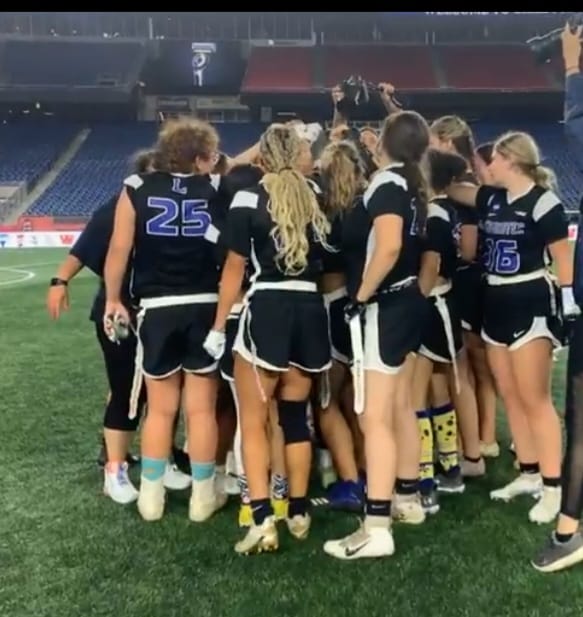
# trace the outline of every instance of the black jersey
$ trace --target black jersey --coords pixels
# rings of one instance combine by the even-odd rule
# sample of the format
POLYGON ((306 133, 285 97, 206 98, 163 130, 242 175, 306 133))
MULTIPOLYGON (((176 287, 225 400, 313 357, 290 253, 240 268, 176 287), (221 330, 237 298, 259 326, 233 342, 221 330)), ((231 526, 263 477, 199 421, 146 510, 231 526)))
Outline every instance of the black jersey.
POLYGON ((226 217, 222 213, 228 205, 219 191, 220 185, 220 175, 184 175, 155 172, 150 174, 132 175, 123 182, 135 211, 136 217, 134 248, 134 267, 132 281, 132 294, 139 298, 208 293, 217 293, 219 272, 217 262, 216 245, 220 233, 215 223, 226 217))
MULTIPOLYGON (((421 249, 415 200, 408 188, 406 179, 400 172, 400 165, 392 165, 377 173, 363 196, 363 206, 367 216, 363 217, 358 208, 354 208, 350 216, 346 217, 345 229, 346 253, 345 258, 354 262, 347 266, 347 272, 357 265, 360 269, 360 279, 373 252, 375 244, 375 235, 373 225, 376 218, 388 214, 397 215, 403 219, 402 242, 400 253, 392 269, 378 287, 379 292, 386 291, 393 285, 418 275, 421 249)), ((351 272, 350 277, 354 281, 357 273, 351 272)))
MULTIPOLYGON (((91 308, 90 319, 95 322, 100 322, 104 316, 106 294, 103 279, 103 270, 111 236, 113 231, 115 211, 118 198, 117 196, 95 210, 86 226, 74 245, 70 250, 70 254, 78 259, 82 265, 90 270, 100 278, 100 284, 91 308)), ((126 307, 130 306, 129 286, 131 271, 131 261, 124 276, 121 291, 121 300, 126 307)))
POLYGON ((547 250, 549 244, 568 237, 568 222, 562 205, 559 199, 553 192, 534 185, 529 191, 510 202, 506 190, 483 185, 478 191, 476 201, 479 218, 480 231, 483 235, 484 247, 482 254, 483 266, 488 274, 504 277, 527 274, 544 268, 548 265, 547 250))
POLYGON ((440 257, 439 275, 444 279, 451 280, 456 270, 458 251, 456 233, 456 209, 452 201, 448 197, 440 196, 435 198, 429 203, 426 227, 426 236, 424 242, 424 250, 437 252, 440 257))
POLYGON ((362 195, 355 200, 354 206, 342 216, 342 235, 340 247, 344 265, 344 272, 346 279, 346 287, 349 297, 355 298, 361 283, 367 257, 367 245, 371 224, 370 217, 364 205, 362 195))
MULTIPOLYGON (((255 187, 240 191, 235 196, 231 204, 227 218, 224 241, 228 249, 250 260, 250 273, 252 282, 265 282, 274 283, 292 280, 316 282, 321 269, 322 254, 324 247, 318 243, 311 228, 306 228, 306 234, 310 246, 307 266, 301 273, 294 275, 285 273, 284 265, 278 262, 276 240, 273 234, 275 225, 268 210, 269 195, 261 182, 255 187)), ((309 182, 315 193, 319 195, 319 189, 315 183, 309 182)))
MULTIPOLYGON (((467 226, 479 228, 478 213, 475 208, 467 206, 453 200, 449 200, 454 209, 455 217, 455 231, 458 245, 461 237, 461 228, 467 226)), ((460 252, 458 250, 458 258, 457 269, 463 269, 467 268, 471 265, 475 268, 479 268, 480 263, 479 258, 480 249, 478 246, 476 256, 472 262, 468 262, 462 259, 460 252)), ((471 184, 478 186, 479 184, 474 174, 470 172, 466 172, 458 181, 471 184)))

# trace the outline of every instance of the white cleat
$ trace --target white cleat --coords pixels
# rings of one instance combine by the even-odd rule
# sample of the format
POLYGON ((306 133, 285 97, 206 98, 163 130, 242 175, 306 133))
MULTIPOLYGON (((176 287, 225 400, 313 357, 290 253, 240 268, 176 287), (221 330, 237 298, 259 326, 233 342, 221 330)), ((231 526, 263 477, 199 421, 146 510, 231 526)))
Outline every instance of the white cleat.
POLYGON ((545 486, 543 488, 541 497, 537 503, 531 508, 528 515, 531 522, 539 524, 546 524, 552 522, 559 514, 561 503, 561 488, 545 486))
POLYGON ((161 519, 164 513, 166 493, 164 485, 163 477, 157 480, 152 481, 142 476, 141 480, 137 505, 139 513, 145 521, 151 522, 156 521, 161 519))
POLYGON ((237 553, 243 555, 259 554, 265 552, 272 552, 277 550, 279 545, 277 527, 273 516, 268 516, 261 525, 252 524, 245 536, 242 540, 236 543, 234 548, 237 553))
POLYGON ((391 506, 391 516, 393 520, 412 525, 418 525, 425 522, 426 516, 419 494, 407 495, 394 494, 391 506))
POLYGON ((116 503, 124 505, 131 503, 137 500, 138 496, 138 491, 128 477, 128 465, 125 461, 124 463, 115 465, 111 470, 107 464, 104 469, 104 481, 103 490, 104 494, 112 499, 116 503))
POLYGON ((169 490, 184 490, 190 487, 192 483, 192 477, 180 471, 176 465, 168 463, 165 470, 164 479, 164 487, 169 490))
POLYGON ((311 525, 311 518, 309 513, 295 515, 291 518, 286 518, 286 523, 289 531, 292 536, 299 540, 304 540, 308 537, 311 525))
POLYGON ((217 511, 226 505, 228 498, 225 492, 219 488, 215 474, 211 478, 201 481, 192 481, 192 492, 189 507, 189 517, 192 522, 203 522, 207 520, 217 511))
POLYGON ((324 551, 329 555, 342 560, 353 560, 363 558, 374 558, 387 557, 393 555, 395 551, 394 543, 391 531, 388 527, 371 527, 367 530, 363 524, 358 530, 342 539, 327 541, 324 545, 324 551))
POLYGON ((490 492, 490 496, 491 500, 508 502, 517 497, 523 495, 528 495, 538 497, 541 493, 543 488, 541 474, 521 474, 506 486, 490 492))
POLYGON ((237 477, 230 474, 225 475, 224 490, 227 495, 232 496, 236 496, 240 495, 240 489, 237 477))
POLYGON ((486 458, 498 458, 500 454, 500 449, 499 444, 495 441, 496 442, 488 443, 483 442, 480 444, 480 448, 482 456, 486 458))

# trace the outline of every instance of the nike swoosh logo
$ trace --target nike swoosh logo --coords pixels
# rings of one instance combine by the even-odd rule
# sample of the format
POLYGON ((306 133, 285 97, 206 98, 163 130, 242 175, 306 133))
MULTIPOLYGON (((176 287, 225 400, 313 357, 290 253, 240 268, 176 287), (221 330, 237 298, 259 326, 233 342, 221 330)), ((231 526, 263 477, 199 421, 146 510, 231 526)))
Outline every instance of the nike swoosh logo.
POLYGON ((518 338, 526 332, 524 329, 523 331, 513 332, 513 336, 514 338, 518 338))
POLYGON ((361 551, 369 542, 368 538, 364 542, 357 546, 353 548, 348 547, 345 547, 345 555, 346 557, 350 557, 355 555, 361 551))

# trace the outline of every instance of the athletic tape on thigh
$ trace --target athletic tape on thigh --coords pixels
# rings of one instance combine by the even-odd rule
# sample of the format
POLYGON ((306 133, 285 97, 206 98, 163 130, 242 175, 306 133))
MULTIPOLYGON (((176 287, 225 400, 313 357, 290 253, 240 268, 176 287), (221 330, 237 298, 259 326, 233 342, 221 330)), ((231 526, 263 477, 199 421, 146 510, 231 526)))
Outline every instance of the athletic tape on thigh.
POLYGON ((354 391, 354 411, 359 415, 363 413, 365 401, 365 386, 364 363, 364 350, 363 341, 361 320, 360 316, 354 316, 349 323, 350 333, 353 355, 353 361, 351 369, 353 377, 354 391))
POLYGON ((134 361, 134 373, 130 395, 129 413, 128 415, 129 419, 135 419, 138 412, 138 407, 143 381, 143 372, 142 367, 144 356, 143 346, 139 334, 146 313, 146 309, 141 307, 137 315, 137 323, 135 333, 137 339, 135 360, 134 361))
POLYGON ((440 295, 434 295, 435 305, 443 323, 446 336, 447 344, 449 353, 452 360, 456 393, 460 393, 460 387, 459 374, 456 356, 455 344, 453 330, 450 313, 444 296, 440 295))

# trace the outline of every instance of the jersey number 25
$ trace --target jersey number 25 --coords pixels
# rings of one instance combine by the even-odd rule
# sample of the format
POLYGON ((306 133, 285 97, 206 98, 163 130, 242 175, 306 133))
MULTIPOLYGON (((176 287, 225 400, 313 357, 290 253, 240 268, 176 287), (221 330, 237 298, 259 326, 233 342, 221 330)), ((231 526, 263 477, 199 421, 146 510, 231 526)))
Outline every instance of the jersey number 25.
POLYGON ((154 197, 148 197, 147 206, 160 211, 146 222, 146 233, 151 236, 174 237, 182 236, 187 237, 203 237, 212 221, 211 217, 208 211, 208 202, 204 200, 189 199, 178 202, 170 198, 154 197))

